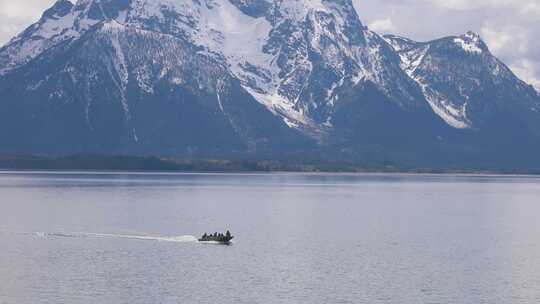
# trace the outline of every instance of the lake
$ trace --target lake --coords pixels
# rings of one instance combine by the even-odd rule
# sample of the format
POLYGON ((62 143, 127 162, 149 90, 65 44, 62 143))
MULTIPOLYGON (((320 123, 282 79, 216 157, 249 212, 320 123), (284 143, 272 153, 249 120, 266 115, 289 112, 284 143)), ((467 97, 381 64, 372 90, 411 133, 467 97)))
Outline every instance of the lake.
POLYGON ((2 172, 0 178, 0 304, 45 303, 265 303, 476 303, 540 303, 540 178, 520 176, 399 175, 368 174, 358 175, 318 174, 176 174, 49 172, 2 172), (223 232, 228 229, 236 236, 232 246, 199 243, 196 238, 206 232, 223 232))

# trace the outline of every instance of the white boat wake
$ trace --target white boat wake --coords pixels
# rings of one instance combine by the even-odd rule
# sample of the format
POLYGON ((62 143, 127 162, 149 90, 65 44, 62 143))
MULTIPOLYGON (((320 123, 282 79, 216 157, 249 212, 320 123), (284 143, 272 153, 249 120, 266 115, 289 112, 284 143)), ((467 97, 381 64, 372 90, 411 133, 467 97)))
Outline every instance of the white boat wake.
POLYGON ((42 238, 52 237, 63 238, 102 238, 121 239, 136 240, 147 241, 168 242, 183 243, 198 242, 197 237, 191 235, 173 236, 153 236, 137 235, 115 234, 89 233, 66 233, 62 232, 56 233, 35 232, 31 233, 18 233, 25 235, 30 235, 42 238))

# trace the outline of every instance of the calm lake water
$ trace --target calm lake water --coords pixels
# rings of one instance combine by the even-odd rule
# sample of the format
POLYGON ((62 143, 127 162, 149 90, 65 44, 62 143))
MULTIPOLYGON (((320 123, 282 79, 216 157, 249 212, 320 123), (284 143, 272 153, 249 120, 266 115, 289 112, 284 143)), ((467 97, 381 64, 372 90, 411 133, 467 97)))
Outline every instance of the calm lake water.
POLYGON ((43 303, 251 303, 416 303, 540 303, 540 179, 527 177, 372 175, 320 175, 284 174, 239 175, 70 173, 21 173, 0 172, 0 304, 43 303), (210 245, 196 242, 196 237, 205 232, 223 231, 230 228, 237 238, 232 246, 210 245))

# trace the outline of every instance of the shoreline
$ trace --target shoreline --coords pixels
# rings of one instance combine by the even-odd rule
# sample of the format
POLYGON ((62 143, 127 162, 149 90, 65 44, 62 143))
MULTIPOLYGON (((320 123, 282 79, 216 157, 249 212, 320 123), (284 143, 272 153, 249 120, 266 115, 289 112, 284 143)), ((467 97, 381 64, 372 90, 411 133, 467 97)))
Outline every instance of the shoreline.
POLYGON ((0 172, 14 172, 24 173, 35 172, 96 173, 109 172, 113 174, 123 173, 160 174, 309 174, 370 175, 431 175, 502 176, 540 176, 540 169, 527 169, 517 168, 512 169, 481 166, 453 165, 434 167, 383 162, 318 160, 310 160, 228 159, 185 159, 163 158, 152 156, 79 155, 63 156, 56 157, 50 156, 16 155, 0 155, 0 172))
POLYGON ((508 177, 521 178, 540 178, 540 174, 536 173, 512 173, 490 172, 439 172, 435 173, 425 172, 414 172, 390 171, 386 172, 370 171, 357 172, 337 171, 236 171, 163 171, 149 170, 145 171, 139 170, 120 170, 98 169, 56 169, 52 168, 44 169, 28 169, 6 168, 0 167, 0 175, 48 174, 69 175, 143 175, 166 176, 196 175, 203 176, 221 175, 238 176, 255 176, 282 175, 345 176, 395 176, 412 177, 416 176, 433 177, 447 176, 452 177, 469 177, 504 178, 508 177))

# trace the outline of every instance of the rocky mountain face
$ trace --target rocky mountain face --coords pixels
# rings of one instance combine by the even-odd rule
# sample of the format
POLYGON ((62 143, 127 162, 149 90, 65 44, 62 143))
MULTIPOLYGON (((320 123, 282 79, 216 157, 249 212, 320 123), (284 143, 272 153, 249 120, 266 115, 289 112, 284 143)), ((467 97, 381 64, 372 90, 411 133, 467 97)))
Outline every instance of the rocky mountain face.
POLYGON ((65 154, 79 152, 146 154, 186 157, 258 157, 279 158, 308 156, 330 159, 389 160, 436 165, 469 163, 490 165, 518 157, 525 165, 534 162, 540 146, 540 97, 534 89, 517 78, 504 64, 494 57, 479 36, 473 33, 427 42, 417 42, 397 36, 381 36, 362 25, 350 0, 80 0, 75 3, 59 0, 39 20, 0 49, 0 150, 8 152, 65 154))
POLYGON ((393 46, 400 56, 402 61, 401 66, 410 77, 418 83, 426 99, 434 111, 450 125, 459 129, 481 128, 496 111, 506 112, 512 108, 524 106, 523 110, 536 112, 538 101, 537 95, 533 88, 517 78, 505 65, 492 55, 486 45, 477 34, 470 32, 459 37, 450 37, 426 43, 420 43, 396 36, 385 36, 386 40, 393 46))

